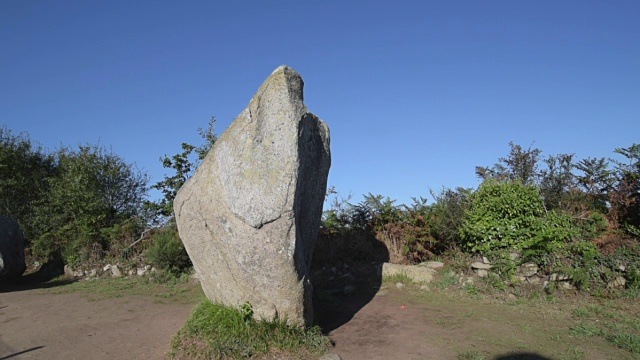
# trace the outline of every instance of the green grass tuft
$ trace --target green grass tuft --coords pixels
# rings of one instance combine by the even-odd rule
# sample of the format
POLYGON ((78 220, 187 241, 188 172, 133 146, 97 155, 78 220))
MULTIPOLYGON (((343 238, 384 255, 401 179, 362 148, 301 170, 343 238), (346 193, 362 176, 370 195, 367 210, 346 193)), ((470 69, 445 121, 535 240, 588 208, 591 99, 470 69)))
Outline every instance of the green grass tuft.
POLYGON ((391 275, 386 275, 383 277, 383 281, 389 283, 398 283, 409 284, 413 283, 413 281, 409 276, 402 272, 391 275))
POLYGON ((245 316, 245 312, 205 300, 196 307, 184 326, 172 340, 171 358, 240 359, 246 358, 275 351, 288 353, 297 358, 305 358, 312 354, 319 355, 327 351, 329 344, 329 339, 323 336, 319 328, 315 327, 307 329, 288 325, 282 321, 256 321, 245 316))

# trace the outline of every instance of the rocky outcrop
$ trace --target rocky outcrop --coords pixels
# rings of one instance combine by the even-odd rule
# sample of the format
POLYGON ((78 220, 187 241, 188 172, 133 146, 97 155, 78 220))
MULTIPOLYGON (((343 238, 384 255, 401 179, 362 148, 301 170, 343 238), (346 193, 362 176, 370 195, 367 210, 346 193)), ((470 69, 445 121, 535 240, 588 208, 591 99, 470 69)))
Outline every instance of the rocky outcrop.
POLYGON ((18 224, 10 218, 4 216, 0 216, 0 278, 15 278, 20 276, 25 272, 26 268, 24 249, 25 246, 23 234, 18 224))
POLYGON ((383 263, 379 265, 379 273, 384 277, 392 277, 396 275, 403 275, 409 278, 412 282, 426 284, 431 282, 433 278, 437 271, 434 269, 424 266, 416 266, 406 265, 387 263, 383 263))
POLYGON ((211 301, 237 307, 248 301, 252 305, 256 317, 267 319, 281 318, 298 325, 311 324, 313 318, 309 272, 312 253, 319 228, 330 162, 329 131, 325 123, 309 112, 303 102, 303 81, 300 75, 291 68, 281 66, 264 82, 248 105, 219 138, 192 178, 187 181, 174 200, 174 209, 180 236, 190 256, 205 293, 211 301))

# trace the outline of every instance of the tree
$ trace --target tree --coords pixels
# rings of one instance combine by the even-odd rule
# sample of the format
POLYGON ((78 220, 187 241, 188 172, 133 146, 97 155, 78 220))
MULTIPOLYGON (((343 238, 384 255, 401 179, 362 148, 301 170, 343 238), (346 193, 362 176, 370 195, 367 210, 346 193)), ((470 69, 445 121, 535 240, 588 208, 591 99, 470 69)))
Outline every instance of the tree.
POLYGON ((615 165, 614 173, 615 181, 615 185, 610 193, 609 198, 611 208, 610 215, 620 225, 636 227, 640 227, 640 144, 634 144, 627 148, 616 148, 614 152, 625 157, 627 161, 623 162, 615 160, 611 160, 615 165))
POLYGON ((7 127, 0 127, 0 213, 17 221, 20 225, 28 242, 40 233, 42 223, 33 216, 35 210, 47 195, 48 189, 48 179, 54 171, 53 157, 44 153, 40 147, 33 145, 27 134, 14 135, 7 127))
POLYGON ((532 149, 531 146, 525 150, 519 145, 509 142, 510 152, 508 157, 499 159, 499 163, 490 168, 488 167, 477 166, 475 171, 477 176, 484 181, 491 178, 501 181, 509 180, 510 181, 518 181, 525 185, 534 185, 539 177, 538 166, 541 150, 536 148, 532 149))
POLYGON ((543 197, 546 210, 561 209, 566 206, 569 201, 568 196, 569 191, 575 187, 575 177, 572 172, 573 166, 573 160, 574 154, 559 154, 559 155, 547 157, 544 161, 548 167, 540 172, 540 184, 541 194, 543 197))
POLYGON ((583 190, 586 195, 588 203, 592 210, 598 211, 604 214, 608 212, 608 194, 612 187, 614 179, 613 174, 609 169, 609 162, 604 158, 592 158, 591 157, 582 160, 573 166, 582 173, 576 176, 578 186, 583 190))
POLYGON ((36 241, 33 249, 36 256, 47 259, 62 255, 68 262, 76 260, 84 261, 89 252, 93 252, 93 256, 98 258, 110 247, 109 238, 103 234, 105 230, 137 219, 140 224, 145 222, 141 218, 143 204, 147 194, 147 176, 115 154, 106 151, 104 147, 85 145, 76 150, 66 147, 60 148, 55 155, 55 172, 48 179, 49 192, 38 212, 37 216, 47 227, 36 241))
POLYGON ((148 202, 147 205, 155 215, 157 217, 173 217, 173 201, 179 190, 192 175, 218 139, 214 131, 216 118, 212 116, 206 129, 200 128, 196 129, 204 141, 201 145, 196 146, 186 143, 182 143, 182 152, 170 157, 166 155, 160 159, 164 168, 174 170, 174 175, 165 175, 164 179, 151 186, 151 188, 161 191, 163 198, 155 202, 148 202))

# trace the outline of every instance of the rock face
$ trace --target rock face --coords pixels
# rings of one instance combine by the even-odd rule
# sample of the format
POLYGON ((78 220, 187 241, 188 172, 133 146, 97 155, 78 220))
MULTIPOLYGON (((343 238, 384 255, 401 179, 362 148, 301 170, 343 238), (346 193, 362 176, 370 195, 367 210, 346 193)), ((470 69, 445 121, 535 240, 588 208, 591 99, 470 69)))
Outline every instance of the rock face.
POLYGON ((291 68, 281 66, 264 82, 248 105, 219 138, 192 178, 187 181, 173 201, 179 233, 191 258, 205 293, 211 301, 237 307, 248 301, 252 306, 256 317, 270 320, 276 318, 285 319, 291 324, 310 325, 313 317, 309 271, 312 253, 318 233, 330 164, 329 131, 325 123, 309 112, 303 102, 303 81, 300 75, 291 68))
POLYGON ((0 278, 13 278, 21 276, 26 269, 26 266, 24 250, 24 238, 18 224, 11 219, 0 215, 0 278))

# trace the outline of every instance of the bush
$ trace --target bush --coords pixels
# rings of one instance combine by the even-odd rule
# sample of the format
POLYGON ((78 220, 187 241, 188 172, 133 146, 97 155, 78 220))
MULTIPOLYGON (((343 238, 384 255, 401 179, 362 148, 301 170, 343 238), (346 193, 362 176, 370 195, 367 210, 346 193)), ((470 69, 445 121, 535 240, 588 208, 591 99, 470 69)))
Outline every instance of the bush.
POLYGON ((502 249, 521 249, 525 241, 536 236, 542 227, 541 217, 544 211, 542 199, 538 188, 524 185, 518 182, 499 182, 489 178, 470 196, 470 205, 464 216, 460 234, 463 245, 473 251, 489 252, 502 249))
POLYGON ((173 273, 179 273, 184 272, 192 266, 191 261, 182 242, 179 237, 174 224, 161 229, 152 235, 153 243, 147 250, 146 256, 150 263, 158 267, 173 273))
POLYGON ((461 244, 460 232, 463 222, 464 215, 469 206, 470 197, 472 193, 471 189, 458 187, 455 191, 451 189, 443 189, 439 195, 432 191, 432 195, 437 202, 431 208, 431 214, 430 221, 433 235, 442 248, 449 249, 455 248, 461 244))

